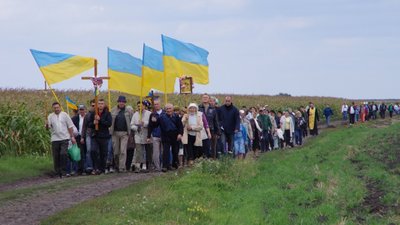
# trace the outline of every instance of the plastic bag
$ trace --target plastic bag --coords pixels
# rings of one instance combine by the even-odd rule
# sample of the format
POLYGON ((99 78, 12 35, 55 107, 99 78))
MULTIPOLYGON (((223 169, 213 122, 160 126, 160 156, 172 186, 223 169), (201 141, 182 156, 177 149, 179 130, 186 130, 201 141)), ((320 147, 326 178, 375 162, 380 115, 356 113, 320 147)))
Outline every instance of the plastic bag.
POLYGON ((79 146, 78 148, 77 144, 75 144, 71 146, 68 150, 68 154, 70 157, 70 159, 76 162, 77 162, 81 160, 81 156, 79 146))

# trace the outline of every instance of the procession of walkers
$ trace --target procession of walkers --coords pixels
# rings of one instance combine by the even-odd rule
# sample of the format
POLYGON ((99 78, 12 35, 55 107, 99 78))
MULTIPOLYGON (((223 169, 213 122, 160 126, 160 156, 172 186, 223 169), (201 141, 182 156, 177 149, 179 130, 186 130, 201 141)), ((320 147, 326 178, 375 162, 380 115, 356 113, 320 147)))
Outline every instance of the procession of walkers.
POLYGON ((137 102, 135 109, 127 104, 126 96, 119 96, 115 107, 109 109, 104 100, 99 98, 96 110, 94 100, 90 101, 89 109, 84 105, 79 105, 76 114, 71 119, 67 113, 61 111, 60 103, 56 102, 52 104, 53 110, 45 124, 51 131, 52 150, 55 172, 61 177, 68 177, 72 175, 97 175, 117 172, 124 173, 128 171, 138 172, 165 172, 193 165, 196 159, 201 158, 217 159, 224 156, 244 159, 251 150, 255 155, 265 152, 301 146, 308 135, 318 136, 318 123, 325 117, 327 128, 331 126, 331 119, 335 111, 341 112, 342 120, 349 121, 349 125, 379 118, 384 118, 388 112, 389 117, 400 114, 399 104, 392 104, 369 102, 343 104, 341 109, 333 109, 328 105, 322 110, 318 109, 312 101, 306 106, 301 106, 297 109, 275 110, 267 106, 247 107, 243 106, 239 108, 233 104, 232 96, 226 96, 221 105, 217 98, 203 93, 200 104, 191 103, 186 107, 178 107, 168 103, 164 105, 158 97, 151 102, 147 100, 137 102), (81 160, 75 163, 67 154, 69 146, 77 143, 80 150, 81 160))

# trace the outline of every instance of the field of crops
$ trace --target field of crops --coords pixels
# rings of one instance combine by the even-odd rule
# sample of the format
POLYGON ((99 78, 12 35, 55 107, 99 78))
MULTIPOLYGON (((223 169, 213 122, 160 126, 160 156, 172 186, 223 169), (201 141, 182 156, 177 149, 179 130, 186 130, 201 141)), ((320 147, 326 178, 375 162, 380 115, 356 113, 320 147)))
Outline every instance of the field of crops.
MULTIPOLYGON (((233 102, 237 107, 248 106, 246 107, 261 105, 259 106, 269 105, 270 108, 278 110, 282 110, 290 107, 295 109, 302 105, 306 105, 311 101, 315 103, 318 108, 322 109, 328 103, 334 111, 339 110, 344 99, 329 97, 310 97, 306 96, 302 97, 278 96, 258 95, 233 95, 233 102)), ((24 102, 33 114, 45 116, 45 114, 51 112, 51 103, 55 101, 55 99, 50 91, 22 89, 0 89, 0 93, 2 100, 0 104, 9 103, 12 105, 17 105, 24 102)), ((68 96, 78 104, 87 104, 93 97, 93 92, 91 91, 63 90, 65 91, 55 91, 65 110, 65 96, 68 96)), ((191 102, 195 102, 200 103, 201 95, 195 94, 187 96, 176 94, 170 94, 168 97, 168 101, 178 106, 183 107, 191 102)), ((139 97, 127 95, 128 105, 132 105, 139 100, 139 97)), ((112 106, 115 106, 117 97, 121 94, 117 92, 111 92, 111 102, 112 106)), ((225 97, 228 94, 209 94, 217 97, 222 104, 225 97)), ((108 98, 107 92, 100 92, 100 98, 104 98, 107 102, 108 98)))
MULTIPOLYGON (((44 125, 45 118, 51 111, 51 104, 56 100, 50 91, 22 89, 0 89, 0 95, 2 100, 0 103, 0 134, 0 156, 5 154, 18 155, 33 154, 44 155, 48 154, 50 149, 49 132, 45 130, 44 125)), ((305 106, 312 100, 321 111, 328 103, 332 108, 337 119, 339 116, 339 110, 343 100, 339 98, 315 97, 301 97, 279 96, 255 95, 233 95, 233 104, 240 108, 243 106, 262 106, 267 105, 272 109, 279 110, 283 110, 289 107, 295 109, 302 105, 305 106)), ((89 91, 65 90, 63 91, 55 91, 66 111, 65 96, 68 96, 78 104, 83 104, 88 105, 89 101, 93 98, 93 92, 89 91)), ((175 94, 168 95, 168 101, 178 106, 183 107, 191 102, 195 102, 200 103, 201 95, 196 94, 187 96, 175 94)), ((117 92, 111 92, 111 107, 115 106, 117 97, 121 94, 117 92)), ((128 105, 134 105, 140 99, 134 96, 127 96, 128 105)), ((223 105, 224 94, 215 94, 215 95, 223 105)), ((101 92, 99 97, 108 100, 107 92, 101 92)))

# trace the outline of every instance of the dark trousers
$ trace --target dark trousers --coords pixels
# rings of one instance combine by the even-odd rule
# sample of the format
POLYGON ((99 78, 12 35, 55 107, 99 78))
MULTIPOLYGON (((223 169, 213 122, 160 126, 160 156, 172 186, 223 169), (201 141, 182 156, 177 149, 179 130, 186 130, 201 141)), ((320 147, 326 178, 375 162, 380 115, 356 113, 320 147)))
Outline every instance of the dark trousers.
POLYGON ((260 148, 260 138, 257 132, 254 136, 254 139, 252 143, 252 149, 253 151, 261 149, 260 148))
POLYGON ((268 132, 268 139, 270 151, 271 150, 275 149, 274 148, 274 142, 273 137, 271 133, 272 132, 268 132))
POLYGON ((92 143, 93 160, 94 164, 94 169, 99 171, 104 172, 106 167, 107 153, 108 153, 109 145, 110 138, 102 138, 94 137, 92 143))
POLYGON ((355 122, 355 114, 350 114, 350 124, 354 124, 355 122))
POLYGON ((202 151, 199 157, 203 157, 201 156, 209 158, 211 157, 210 148, 210 143, 211 143, 210 139, 207 138, 207 139, 202 140, 202 151))
POLYGON ((393 111, 389 111, 389 115, 391 119, 393 115, 393 111))
POLYGON ((66 174, 67 160, 67 154, 68 144, 69 140, 62 140, 60 141, 53 141, 52 144, 52 149, 53 159, 54 169, 56 173, 60 176, 66 174))
POLYGON ((87 150, 86 147, 86 143, 82 144, 81 145, 80 139, 81 141, 81 137, 79 134, 76 138, 77 144, 80 150, 81 155, 81 159, 78 164, 78 173, 82 173, 85 172, 85 166, 87 150))
POLYGON ((171 168, 170 157, 170 152, 172 152, 172 165, 173 167, 178 168, 179 162, 178 157, 179 147, 179 143, 177 140, 178 133, 174 132, 171 132, 167 134, 162 138, 163 152, 163 168, 166 169, 171 168))
POLYGON ((125 163, 126 167, 126 170, 130 170, 131 168, 131 164, 133 159, 134 153, 134 148, 129 147, 127 148, 127 152, 126 165, 125 163))
POLYGON ((261 147, 261 152, 269 151, 268 150, 269 146, 269 134, 268 130, 263 130, 262 132, 261 147))
POLYGON ((290 146, 293 147, 293 143, 291 139, 291 134, 290 130, 285 130, 284 134, 284 138, 286 146, 290 146))
POLYGON ((386 111, 380 111, 380 115, 383 120, 385 117, 386 111))
POLYGON ((217 157, 217 147, 218 139, 217 134, 213 131, 211 131, 210 149, 210 157, 214 159, 218 158, 217 157))
MULTIPOLYGON (((307 127, 306 127, 302 129, 302 133, 303 137, 304 138, 308 136, 308 132, 307 127)), ((308 123, 307 122, 307 124, 308 124, 308 123)))
POLYGON ((188 156, 188 160, 193 160, 197 158, 201 157, 202 153, 202 148, 194 145, 196 138, 196 136, 188 135, 188 145, 187 143, 186 148, 188 156))

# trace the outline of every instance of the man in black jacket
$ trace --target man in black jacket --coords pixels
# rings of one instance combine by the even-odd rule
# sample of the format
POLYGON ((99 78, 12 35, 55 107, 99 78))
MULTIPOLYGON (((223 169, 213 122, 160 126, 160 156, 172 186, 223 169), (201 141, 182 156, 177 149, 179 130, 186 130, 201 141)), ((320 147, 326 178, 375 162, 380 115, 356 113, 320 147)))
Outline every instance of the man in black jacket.
POLYGON ((239 131, 240 127, 240 121, 239 112, 237 108, 232 104, 232 97, 230 96, 226 96, 225 99, 225 103, 223 106, 219 107, 219 114, 218 114, 220 122, 222 134, 221 138, 224 147, 223 152, 225 152, 226 148, 226 143, 228 146, 228 153, 233 153, 233 148, 234 134, 239 131))
POLYGON ((206 150, 206 152, 210 152, 210 157, 214 158, 215 160, 217 155, 216 152, 217 139, 221 134, 218 116, 216 108, 212 106, 209 104, 210 98, 208 94, 204 94, 202 97, 202 104, 199 105, 199 111, 200 111, 205 114, 209 127, 211 135, 210 140, 211 138, 211 145, 210 149, 206 150))
POLYGON ((112 124, 112 118, 111 114, 105 104, 104 99, 100 99, 98 102, 98 115, 92 114, 89 121, 89 128, 92 128, 93 130, 92 148, 94 152, 94 157, 93 159, 94 163, 94 167, 97 175, 98 174, 105 172, 106 162, 108 147, 111 135, 110 134, 109 129, 112 124), (96 123, 98 126, 98 130, 95 129, 96 123))

